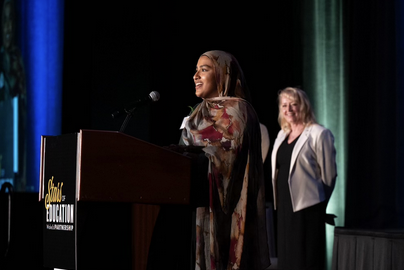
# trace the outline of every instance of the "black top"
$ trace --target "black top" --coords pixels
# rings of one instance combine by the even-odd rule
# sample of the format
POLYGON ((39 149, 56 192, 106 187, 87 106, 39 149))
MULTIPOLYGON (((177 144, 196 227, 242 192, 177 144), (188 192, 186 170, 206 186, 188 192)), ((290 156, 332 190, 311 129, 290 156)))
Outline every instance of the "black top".
MULTIPOLYGON (((277 244, 278 270, 298 270, 302 269, 319 270, 324 270, 325 246, 325 228, 324 217, 326 203, 321 203, 293 213, 291 196, 288 183, 292 153, 299 136, 292 143, 288 144, 288 138, 286 138, 279 148, 277 155, 277 167, 278 171, 277 184, 277 244)), ((299 177, 295 180, 299 181, 299 177)))
POLYGON ((292 205, 291 203, 289 187, 288 183, 290 166, 293 149, 300 135, 293 141, 289 145, 288 140, 288 136, 282 143, 278 150, 277 157, 277 162, 276 166, 278 170, 277 183, 277 191, 278 197, 277 195, 278 202, 277 200, 278 209, 281 208, 289 211, 293 211, 292 205))

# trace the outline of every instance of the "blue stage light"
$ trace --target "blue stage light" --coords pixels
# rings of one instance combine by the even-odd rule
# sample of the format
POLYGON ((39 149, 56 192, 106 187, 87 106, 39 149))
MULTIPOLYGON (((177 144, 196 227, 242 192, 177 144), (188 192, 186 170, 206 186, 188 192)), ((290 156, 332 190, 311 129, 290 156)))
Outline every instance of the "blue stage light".
POLYGON ((39 187, 38 179, 39 177, 40 155, 40 141, 42 135, 60 135, 61 131, 62 95, 63 46, 64 12, 64 0, 23 0, 19 2, 20 22, 20 45, 25 66, 27 81, 27 158, 26 191, 30 191, 37 192, 39 187))

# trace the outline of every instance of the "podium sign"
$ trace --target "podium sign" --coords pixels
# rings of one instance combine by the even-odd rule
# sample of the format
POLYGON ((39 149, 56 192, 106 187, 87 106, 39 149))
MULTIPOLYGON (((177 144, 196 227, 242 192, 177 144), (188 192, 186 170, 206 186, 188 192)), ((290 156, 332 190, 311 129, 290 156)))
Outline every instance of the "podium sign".
POLYGON ((131 203, 150 204, 190 204, 191 159, 182 155, 118 132, 105 131, 82 130, 78 133, 56 136, 42 136, 41 147, 40 182, 39 200, 43 203, 43 224, 44 266, 52 268, 73 269, 85 269, 101 266, 104 270, 110 266, 116 269, 131 269, 133 248, 131 237, 134 219, 131 215, 131 203))
POLYGON ((43 203, 43 229, 44 251, 44 265, 50 267, 56 267, 64 269, 75 269, 75 252, 76 214, 76 201, 77 149, 78 134, 70 134, 66 135, 51 137, 43 136, 41 146, 43 163, 41 167, 42 182, 40 188, 41 199, 43 203))

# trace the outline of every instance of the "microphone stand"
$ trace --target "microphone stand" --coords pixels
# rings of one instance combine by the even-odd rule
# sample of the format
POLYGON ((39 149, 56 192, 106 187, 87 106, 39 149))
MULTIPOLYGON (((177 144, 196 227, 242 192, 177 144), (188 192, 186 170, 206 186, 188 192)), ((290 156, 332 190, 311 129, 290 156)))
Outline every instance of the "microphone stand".
MULTIPOLYGON (((132 117, 134 112, 138 106, 140 106, 153 101, 158 101, 160 97, 160 94, 156 91, 152 91, 147 98, 140 99, 136 102, 135 103, 131 109, 124 109, 127 115, 119 131, 120 132, 124 132, 124 131, 126 128, 128 123, 132 117)), ((121 114, 122 112, 122 110, 120 110, 113 113, 112 112, 112 117, 115 118, 121 114)))
POLYGON ((132 117, 134 113, 134 112, 136 109, 136 107, 132 108, 134 109, 129 110, 125 110, 125 111, 127 114, 125 119, 119 131, 120 132, 124 133, 124 131, 126 128, 128 123, 132 117))

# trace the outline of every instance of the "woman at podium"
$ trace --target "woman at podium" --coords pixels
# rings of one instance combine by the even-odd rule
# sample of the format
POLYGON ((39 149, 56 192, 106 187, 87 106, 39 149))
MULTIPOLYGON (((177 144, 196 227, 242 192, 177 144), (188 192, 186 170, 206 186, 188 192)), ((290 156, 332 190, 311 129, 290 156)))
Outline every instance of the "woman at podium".
MULTIPOLYGON (((183 130, 180 145, 174 150, 197 156, 198 148, 206 159, 207 173, 192 181, 201 181, 207 186, 206 199, 206 205, 196 207, 195 248, 195 269, 266 269, 270 264, 267 240, 265 214, 264 182, 261 149, 261 138, 259 121, 255 111, 250 102, 250 96, 241 67, 233 55, 222 51, 210 51, 201 55, 197 63, 196 71, 193 77, 195 84, 195 94, 202 99, 183 124, 183 130)), ((166 262, 166 267, 170 267, 170 262, 166 262)))

